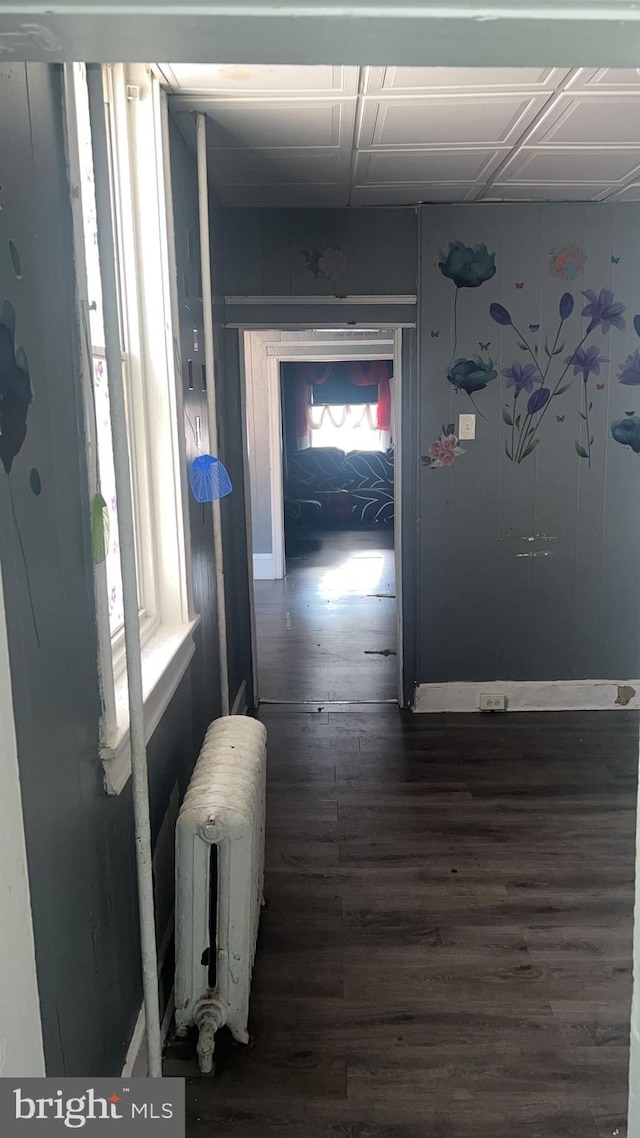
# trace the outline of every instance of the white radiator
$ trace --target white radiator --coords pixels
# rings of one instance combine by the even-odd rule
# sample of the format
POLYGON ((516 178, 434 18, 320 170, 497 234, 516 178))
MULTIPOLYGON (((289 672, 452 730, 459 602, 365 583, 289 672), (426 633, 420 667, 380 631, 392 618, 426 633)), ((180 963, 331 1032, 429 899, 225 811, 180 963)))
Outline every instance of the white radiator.
POLYGON ((176 1031, 182 1036, 193 1023, 199 1029, 198 1056, 201 1072, 212 1071, 215 1032, 226 1023, 237 1041, 248 1043, 247 1027, 250 986, 263 895, 266 770, 266 731, 263 725, 249 717, 231 716, 216 720, 208 730, 178 817, 176 832, 176 972, 175 981, 176 1031), (212 844, 217 847, 217 900, 215 942, 210 931, 210 872, 212 844), (216 985, 209 987, 208 954, 216 966, 216 985))

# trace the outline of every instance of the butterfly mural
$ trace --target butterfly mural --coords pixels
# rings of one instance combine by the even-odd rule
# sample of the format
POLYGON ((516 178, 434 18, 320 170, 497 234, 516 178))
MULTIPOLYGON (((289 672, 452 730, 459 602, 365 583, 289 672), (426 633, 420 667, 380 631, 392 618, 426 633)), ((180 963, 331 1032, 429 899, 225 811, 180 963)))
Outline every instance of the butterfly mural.
POLYGON ((611 265, 615 265, 619 264, 620 260, 620 256, 615 257, 617 256, 612 255, 611 258, 611 265))
POLYGON ((518 290, 520 290, 524 289, 524 282, 516 282, 514 287, 518 290))
POLYGON ((566 415, 567 414, 562 414, 564 415, 556 415, 556 419, 558 423, 562 423, 565 421, 566 415))
POLYGON ((490 345, 490 341, 485 343, 479 341, 479 346, 482 351, 486 351, 489 349, 490 345))
POLYGON ((430 334, 432 339, 434 339, 438 338, 440 333, 439 330, 431 330, 430 334))
POLYGON ((600 391, 604 390, 605 386, 605 383, 599 384, 597 382, 596 386, 597 390, 601 390, 600 391))
POLYGON ((539 331, 540 325, 541 324, 529 324, 529 329, 531 333, 536 333, 539 331))

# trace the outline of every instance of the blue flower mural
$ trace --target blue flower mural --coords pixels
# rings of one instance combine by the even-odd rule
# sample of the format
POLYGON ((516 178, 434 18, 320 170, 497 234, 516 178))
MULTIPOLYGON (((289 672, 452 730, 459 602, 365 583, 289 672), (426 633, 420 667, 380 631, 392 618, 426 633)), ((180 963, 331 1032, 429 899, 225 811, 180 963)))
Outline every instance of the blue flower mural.
POLYGON ((615 441, 624 446, 630 447, 636 454, 640 454, 640 419, 634 412, 623 419, 613 423, 611 427, 611 433, 615 441))
POLYGON ((23 348, 15 346, 15 329, 16 323, 15 312, 10 301, 4 300, 0 306, 0 460, 7 474, 11 472, 12 465, 26 438, 28 410, 32 400, 32 393, 27 358, 23 348))
POLYGON ((483 390, 489 382, 495 379, 498 373, 493 365, 493 360, 484 360, 477 355, 472 358, 460 358, 450 365, 447 375, 449 381, 457 391, 463 390, 468 394, 478 413, 482 414, 478 409, 473 398, 473 394, 483 390))
MULTIPOLYGON (((29 410, 33 397, 28 360, 24 348, 15 344, 16 324, 16 312, 10 299, 4 299, 0 304, 0 461, 6 473, 10 506, 25 574, 25 579, 36 641, 40 648, 40 639, 25 548, 21 534, 12 490, 11 473, 14 461, 23 447, 27 434, 29 410)), ((15 274, 21 280, 21 269, 18 251, 11 242, 13 247, 12 258, 15 274)))
POLYGON ((495 253, 489 254, 486 244, 481 244, 470 247, 459 241, 449 243, 448 253, 441 253, 439 264, 440 269, 444 276, 453 281, 457 288, 477 288, 494 276, 496 271, 495 260, 495 253))
POLYGON ((493 369, 492 361, 484 364, 477 356, 472 360, 456 359, 458 340, 458 297, 461 288, 477 288, 494 277, 496 272, 495 253, 489 253, 486 244, 468 246, 460 241, 449 242, 448 252, 441 252, 438 264, 442 274, 455 285, 453 312, 453 342, 447 377, 457 390, 465 390, 471 398, 473 391, 481 391, 497 374, 493 369), (479 382, 481 372, 484 376, 483 382, 479 382))

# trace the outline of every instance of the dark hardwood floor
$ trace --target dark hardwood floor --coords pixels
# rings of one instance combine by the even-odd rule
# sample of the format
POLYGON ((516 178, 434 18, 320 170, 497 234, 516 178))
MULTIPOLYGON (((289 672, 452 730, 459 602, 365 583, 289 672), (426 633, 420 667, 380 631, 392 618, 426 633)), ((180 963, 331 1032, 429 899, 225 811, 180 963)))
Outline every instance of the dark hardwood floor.
POLYGON ((289 538, 287 549, 287 575, 283 581, 256 581, 255 586, 259 690, 261 699, 292 700, 392 700, 397 694, 397 674, 393 532, 384 528, 372 529, 306 532, 289 538))
POLYGON ((266 896, 252 990, 251 1049, 219 1040, 216 1076, 199 1078, 190 1046, 171 1047, 166 1073, 187 1075, 189 1138, 608 1138, 625 1135, 631 967, 635 800, 639 724, 636 713, 416 716, 389 707, 314 713, 280 708, 261 709, 270 736, 266 896))

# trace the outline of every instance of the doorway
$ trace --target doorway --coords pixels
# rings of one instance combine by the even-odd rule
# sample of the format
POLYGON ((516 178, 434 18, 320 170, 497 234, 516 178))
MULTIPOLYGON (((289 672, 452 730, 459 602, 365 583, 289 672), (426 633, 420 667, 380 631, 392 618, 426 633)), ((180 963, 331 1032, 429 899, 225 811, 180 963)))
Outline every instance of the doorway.
POLYGON ((399 330, 335 330, 245 332, 247 463, 250 487, 256 683, 260 702, 293 703, 373 703, 402 701, 401 608, 398 597, 401 574, 399 542, 395 540, 400 531, 399 424, 396 417, 401 379, 399 330))

